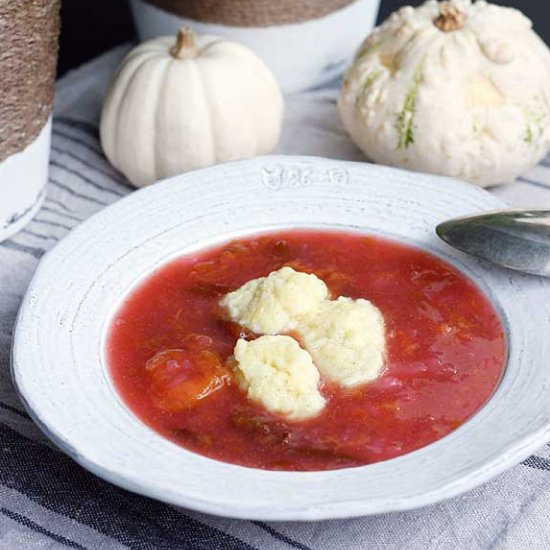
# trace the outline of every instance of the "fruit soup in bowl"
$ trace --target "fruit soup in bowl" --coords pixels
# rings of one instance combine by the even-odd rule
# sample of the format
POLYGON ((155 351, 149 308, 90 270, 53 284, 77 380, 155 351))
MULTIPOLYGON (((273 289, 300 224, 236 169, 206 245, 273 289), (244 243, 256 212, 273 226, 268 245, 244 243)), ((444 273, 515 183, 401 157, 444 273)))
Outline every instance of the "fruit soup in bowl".
POLYGON ((12 367, 16 386, 31 415, 52 439, 84 467, 120 486, 170 503, 221 515, 243 518, 301 520, 348 517, 415 508, 460 494, 525 458, 549 437, 550 409, 544 390, 550 379, 544 366, 550 345, 543 336, 550 329, 549 284, 543 280, 503 270, 455 251, 436 238, 434 226, 448 218, 503 207, 500 201, 487 192, 455 180, 369 165, 314 158, 273 156, 231 163, 182 175, 136 193, 101 212, 68 236, 41 264, 21 308, 14 340, 12 367), (92 237, 101 244, 101 255, 84 244, 92 237))

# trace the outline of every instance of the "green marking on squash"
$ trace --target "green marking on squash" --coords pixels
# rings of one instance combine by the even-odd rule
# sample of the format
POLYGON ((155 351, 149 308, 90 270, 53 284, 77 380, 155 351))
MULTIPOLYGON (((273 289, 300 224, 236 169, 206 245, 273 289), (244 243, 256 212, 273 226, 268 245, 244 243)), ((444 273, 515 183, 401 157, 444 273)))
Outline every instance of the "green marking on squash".
POLYGON ((359 108, 359 104, 364 95, 366 91, 374 82, 374 81, 378 79, 382 73, 381 69, 377 69, 369 73, 363 84, 359 93, 356 98, 355 105, 356 109, 359 108))
POLYGON ((378 50, 382 44, 382 43, 381 39, 380 41, 365 44, 358 52, 355 57, 355 61, 359 60, 368 55, 378 50))
POLYGON ((481 135, 482 129, 481 123, 478 117, 474 116, 472 120, 472 130, 474 137, 478 137, 481 135))
POLYGON ((397 127, 399 134, 399 139, 398 148, 407 148, 414 143, 414 119, 417 109, 416 101, 417 97, 418 89, 422 79, 422 73, 424 62, 421 62, 415 70, 412 82, 405 96, 402 109, 397 118, 397 127))
POLYGON ((544 133, 544 121, 548 118, 548 113, 544 107, 538 106, 534 106, 520 105, 524 115, 525 121, 525 130, 523 136, 523 141, 529 145, 533 145, 536 139, 540 138, 544 133))
POLYGON ((530 145, 533 143, 533 133, 531 128, 529 124, 528 126, 527 124, 524 136, 524 142, 530 145))

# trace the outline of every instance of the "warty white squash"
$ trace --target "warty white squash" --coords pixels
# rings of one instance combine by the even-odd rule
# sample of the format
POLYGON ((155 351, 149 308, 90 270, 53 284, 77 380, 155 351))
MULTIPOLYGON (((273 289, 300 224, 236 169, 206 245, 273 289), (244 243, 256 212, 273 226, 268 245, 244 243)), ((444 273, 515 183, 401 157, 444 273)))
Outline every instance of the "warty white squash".
POLYGON ((107 158, 118 169, 136 186, 140 187, 179 173, 213 164, 271 152, 278 142, 283 112, 283 99, 279 86, 271 72, 255 54, 242 45, 212 36, 198 36, 188 29, 181 29, 176 40, 172 37, 162 37, 143 43, 130 52, 120 66, 104 102, 100 125, 101 143, 107 158))
POLYGON ((426 172, 461 178, 482 186, 510 182, 534 165, 550 151, 550 51, 532 29, 531 22, 517 10, 493 5, 484 1, 457 0, 438 2, 431 0, 417 8, 402 7, 365 40, 345 77, 338 103, 343 124, 359 148, 375 162, 426 172))

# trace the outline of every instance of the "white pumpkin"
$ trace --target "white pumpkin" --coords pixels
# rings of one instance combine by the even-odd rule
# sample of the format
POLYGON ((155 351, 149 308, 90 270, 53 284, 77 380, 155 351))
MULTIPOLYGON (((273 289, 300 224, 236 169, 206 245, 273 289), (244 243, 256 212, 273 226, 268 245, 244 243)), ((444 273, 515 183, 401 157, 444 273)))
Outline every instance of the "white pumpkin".
POLYGON ((405 7, 395 13, 365 40, 345 78, 338 103, 343 124, 354 141, 370 159, 380 163, 426 172, 462 178, 482 186, 510 182, 534 165, 550 151, 550 51, 532 29, 531 22, 517 10, 493 5, 483 1, 453 0, 449 2, 428 1, 419 8, 405 7))
POLYGON ((129 53, 118 70, 104 103, 100 128, 102 146, 109 161, 135 185, 139 187, 185 171, 218 163, 271 152, 278 142, 283 112, 283 100, 279 86, 271 72, 255 54, 242 45, 212 36, 195 36, 191 30, 180 30, 176 41, 173 37, 163 37, 143 43, 129 53))

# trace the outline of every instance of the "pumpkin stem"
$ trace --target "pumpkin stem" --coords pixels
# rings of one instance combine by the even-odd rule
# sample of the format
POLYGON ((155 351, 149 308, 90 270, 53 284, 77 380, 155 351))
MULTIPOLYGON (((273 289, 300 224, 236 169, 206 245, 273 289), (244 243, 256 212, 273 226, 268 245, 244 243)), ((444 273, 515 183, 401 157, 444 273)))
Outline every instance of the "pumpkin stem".
POLYGON ((466 15, 455 6, 449 2, 444 2, 441 6, 439 15, 433 21, 435 26, 443 32, 450 32, 462 29, 465 23, 466 15))
POLYGON ((182 59, 195 57, 198 53, 196 45, 195 32, 189 28, 181 28, 178 32, 175 45, 170 50, 170 54, 177 59, 182 59))

